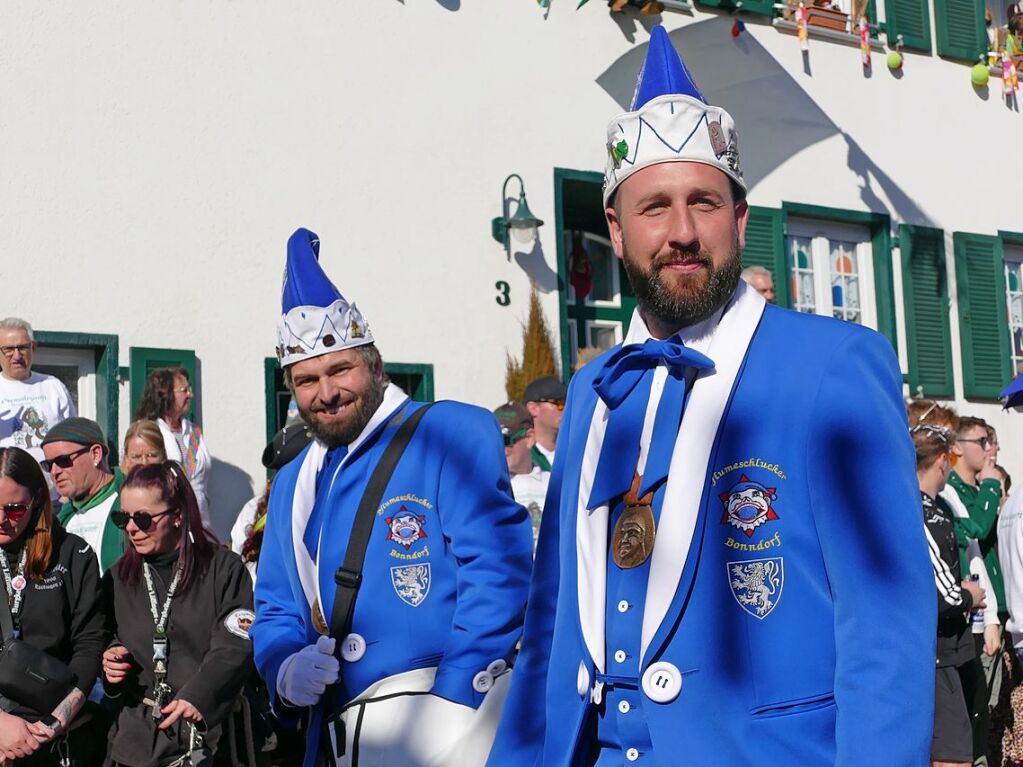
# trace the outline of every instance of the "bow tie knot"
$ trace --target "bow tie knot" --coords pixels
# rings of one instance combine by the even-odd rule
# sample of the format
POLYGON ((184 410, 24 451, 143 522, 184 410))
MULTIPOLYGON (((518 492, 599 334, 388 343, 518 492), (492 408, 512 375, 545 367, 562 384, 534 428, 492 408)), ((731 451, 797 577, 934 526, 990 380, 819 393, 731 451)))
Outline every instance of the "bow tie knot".
POLYGON ((685 346, 677 335, 667 340, 648 340, 642 344, 628 344, 611 355, 594 381, 593 385, 599 396, 611 410, 616 409, 636 387, 645 372, 664 362, 670 371, 680 376, 684 374, 685 368, 690 367, 700 370, 714 368, 714 363, 706 355, 685 346))

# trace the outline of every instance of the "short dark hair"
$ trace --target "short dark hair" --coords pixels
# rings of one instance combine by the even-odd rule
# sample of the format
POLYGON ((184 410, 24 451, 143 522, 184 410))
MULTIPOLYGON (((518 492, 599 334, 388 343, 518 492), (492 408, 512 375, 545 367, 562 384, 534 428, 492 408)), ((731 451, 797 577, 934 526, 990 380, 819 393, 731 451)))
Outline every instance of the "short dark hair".
POLYGON ((174 380, 176 376, 180 375, 190 382, 190 378, 187 370, 180 367, 167 367, 153 370, 147 378, 134 420, 157 420, 164 417, 170 410, 173 403, 174 393, 174 380))
POLYGON ((982 427, 986 433, 989 427, 986 421, 981 418, 968 416, 964 416, 959 419, 958 435, 962 436, 974 427, 982 427))

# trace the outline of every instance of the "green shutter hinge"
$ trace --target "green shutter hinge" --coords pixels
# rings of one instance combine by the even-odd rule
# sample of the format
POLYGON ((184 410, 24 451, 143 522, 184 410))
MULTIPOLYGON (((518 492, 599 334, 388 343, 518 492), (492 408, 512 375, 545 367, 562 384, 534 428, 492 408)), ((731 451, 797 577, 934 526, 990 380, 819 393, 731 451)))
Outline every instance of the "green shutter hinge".
POLYGON ((126 383, 130 381, 130 367, 121 366, 117 368, 116 379, 119 384, 126 383))

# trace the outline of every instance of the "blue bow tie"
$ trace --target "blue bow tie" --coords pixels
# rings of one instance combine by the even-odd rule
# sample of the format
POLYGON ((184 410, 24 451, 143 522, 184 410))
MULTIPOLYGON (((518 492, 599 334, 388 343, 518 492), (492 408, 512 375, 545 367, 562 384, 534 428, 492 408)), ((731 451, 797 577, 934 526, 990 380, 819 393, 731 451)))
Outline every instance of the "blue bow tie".
POLYGON ((681 418, 686 388, 686 369, 704 370, 714 368, 714 362, 701 353, 686 347, 676 335, 667 341, 649 340, 644 343, 625 345, 610 356, 593 382, 594 389, 609 409, 607 426, 587 508, 592 510, 625 493, 631 487, 639 454, 639 446, 654 370, 662 362, 666 364, 668 372, 655 417, 653 435, 639 495, 643 496, 654 486, 666 478, 681 418))

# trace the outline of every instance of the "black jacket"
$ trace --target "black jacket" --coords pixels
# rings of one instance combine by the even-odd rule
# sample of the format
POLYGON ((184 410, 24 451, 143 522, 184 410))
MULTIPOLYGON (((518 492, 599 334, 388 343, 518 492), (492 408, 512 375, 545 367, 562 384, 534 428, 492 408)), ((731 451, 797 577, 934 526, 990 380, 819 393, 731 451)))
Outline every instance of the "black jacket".
POLYGON ((937 639, 937 667, 958 666, 977 656, 969 618, 973 603, 970 593, 961 588, 962 576, 957 543, 951 512, 940 498, 936 501, 921 491, 926 536, 937 590, 938 610, 937 639))
MULTIPOLYGON (((94 685, 101 668, 101 657, 108 641, 100 589, 99 570, 95 552, 82 538, 67 532, 55 522, 52 530, 53 552, 49 565, 41 580, 28 579, 20 612, 22 639, 27 643, 46 652, 69 666, 76 678, 76 686, 87 696, 94 685)), ((21 549, 20 545, 5 549, 12 575, 16 572, 21 549)), ((11 712, 31 721, 51 712, 34 712, 18 707, 11 712)))
MULTIPOLYGON (((168 683, 174 691, 170 699, 183 698, 195 706, 204 717, 204 741, 215 750, 224 721, 237 699, 246 679, 254 673, 251 644, 246 631, 254 616, 251 578, 237 555, 219 546, 204 577, 194 581, 188 591, 173 598, 167 625, 168 683)), ((142 698, 149 697, 154 685, 153 641, 154 623, 144 577, 131 589, 117 577, 124 562, 122 557, 104 577, 104 587, 112 604, 117 629, 112 643, 124 645, 130 652, 135 671, 117 688, 107 688, 121 708, 111 738, 111 760, 132 767, 154 767, 188 751, 189 726, 181 720, 162 734, 142 698)), ((174 567, 156 564, 153 582, 161 610, 174 567)))

